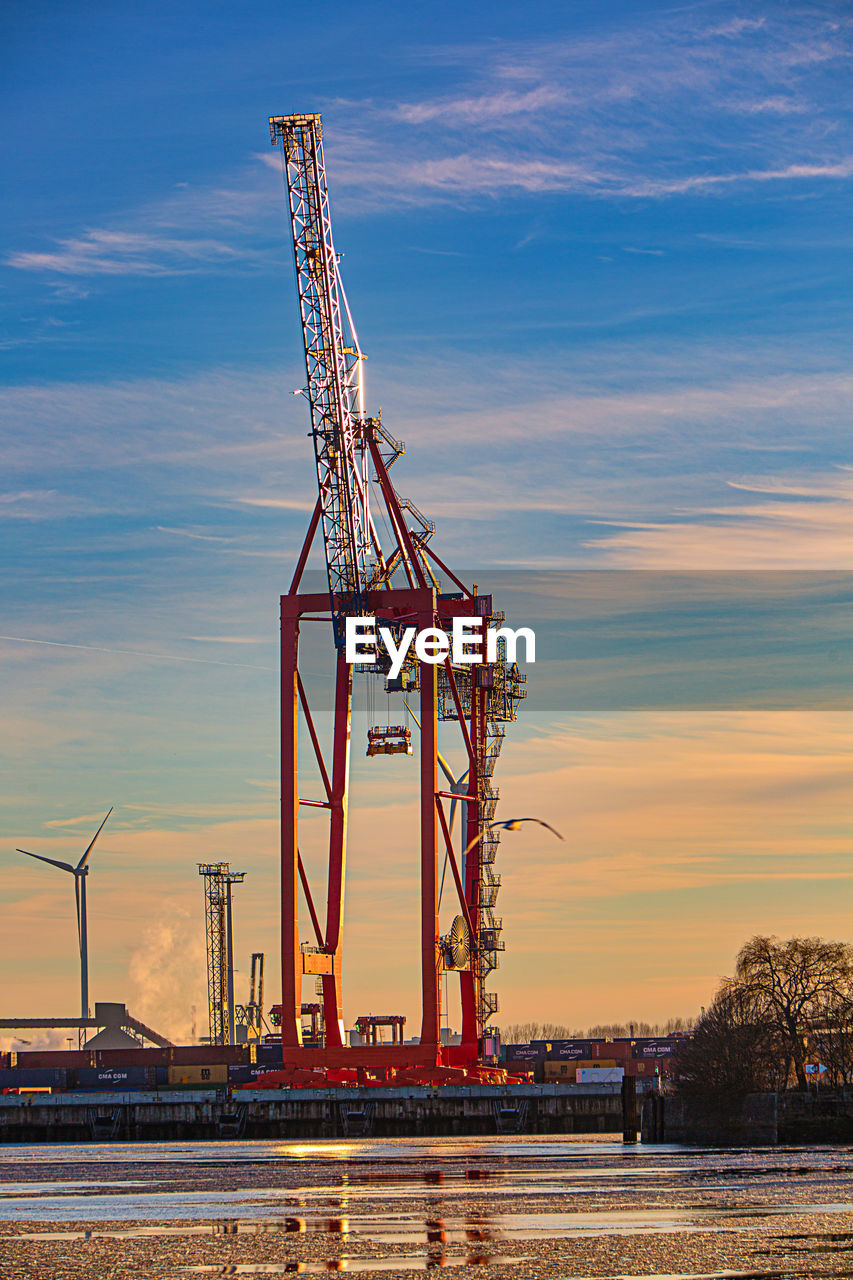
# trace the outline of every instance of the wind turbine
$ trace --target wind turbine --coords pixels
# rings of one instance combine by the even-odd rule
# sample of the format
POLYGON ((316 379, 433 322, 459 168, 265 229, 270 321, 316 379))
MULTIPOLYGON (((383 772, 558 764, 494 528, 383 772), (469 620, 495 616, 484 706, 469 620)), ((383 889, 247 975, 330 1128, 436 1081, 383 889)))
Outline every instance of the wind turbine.
POLYGON ((86 881, 89 869, 87 863, 92 850, 106 822, 113 810, 112 806, 76 866, 20 849, 16 851, 47 863, 72 874, 75 880, 75 894, 81 967, 81 1017, 86 1020, 89 1015, 88 982, 88 945, 87 926, 86 881))
MULTIPOLYGON (((469 774, 468 767, 457 780, 441 752, 436 751, 437 762, 448 781, 450 790, 464 800, 465 796, 464 786, 469 774)), ((438 900, 440 905, 442 899, 448 861, 448 855, 445 850, 438 900)), ((449 832, 452 837, 458 801, 455 797, 450 804, 449 832)), ((409 705, 407 700, 403 698, 404 705, 419 729, 421 728, 420 720, 409 705)), ((464 860, 468 850, 463 851, 461 875, 464 883, 465 873, 465 864, 464 860)))

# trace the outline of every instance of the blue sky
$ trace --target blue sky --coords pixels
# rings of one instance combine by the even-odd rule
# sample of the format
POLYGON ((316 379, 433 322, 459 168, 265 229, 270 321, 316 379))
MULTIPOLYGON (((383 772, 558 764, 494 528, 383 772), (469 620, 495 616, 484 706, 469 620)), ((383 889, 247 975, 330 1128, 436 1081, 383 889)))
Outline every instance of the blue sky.
MULTIPOLYGON (((113 802, 118 808, 103 838, 101 897, 92 892, 95 973, 114 995, 148 964, 141 938, 163 918, 150 880, 155 867, 178 916, 198 924, 193 860, 211 850, 251 866, 244 895, 243 950, 276 946, 267 904, 275 835, 277 607, 314 494, 304 403, 290 394, 304 379, 278 157, 268 144, 267 115, 307 109, 323 112, 336 241, 367 364, 369 402, 409 447, 397 483, 439 526, 437 546, 458 565, 517 569, 844 570, 851 568, 850 336, 853 19, 846 5, 761 4, 404 6, 34 3, 7 7, 3 18, 4 186, 0 272, 0 566, 4 678, 3 847, 65 848, 113 802)), ((761 877, 742 887, 744 853, 733 834, 718 848, 720 894, 745 906, 724 935, 700 930, 703 888, 666 863, 648 891, 674 893, 668 921, 686 921, 683 986, 637 989, 637 1016, 695 1009, 752 925, 773 931, 838 932, 832 903, 817 895, 801 917, 802 882, 789 876, 773 899, 761 877)), ((12 864, 1 888, 20 922, 3 961, 14 976, 34 930, 45 941, 44 979, 73 998, 73 939, 61 890, 12 864)), ((522 721, 520 741, 570 743, 559 767, 607 737, 620 770, 626 738, 686 742, 659 722, 577 722, 522 721)), ((526 1007, 523 955, 532 938, 578 926, 568 875, 548 926, 523 899, 501 901, 516 931, 505 967, 505 1007, 526 1007)), ((652 870, 655 819, 649 818, 649 850, 596 848, 594 927, 616 922, 626 948, 640 946, 642 883, 619 900, 601 867, 631 856, 652 870)), ((812 708, 802 742, 821 743, 839 814, 849 805, 838 725, 819 732, 812 708)), ((621 1015, 620 952, 577 1018, 621 1015)), ((735 720, 718 738, 734 761, 733 734, 760 773, 768 722, 735 720)), ((805 860, 826 840, 827 874, 842 875, 843 841, 805 826, 789 856, 805 860)), ((388 872, 387 912, 406 914, 409 888, 388 872)), ((544 1018, 577 977, 571 966, 542 998, 544 1018)), ((377 899, 377 884, 355 863, 353 901, 377 899)), ((528 768, 522 752, 507 761, 507 789, 528 768)), ((354 977, 355 1002, 367 1001, 369 965, 354 977)), ((364 782, 380 813, 390 804, 378 783, 364 782)), ((758 787, 752 817, 768 816, 758 787)))

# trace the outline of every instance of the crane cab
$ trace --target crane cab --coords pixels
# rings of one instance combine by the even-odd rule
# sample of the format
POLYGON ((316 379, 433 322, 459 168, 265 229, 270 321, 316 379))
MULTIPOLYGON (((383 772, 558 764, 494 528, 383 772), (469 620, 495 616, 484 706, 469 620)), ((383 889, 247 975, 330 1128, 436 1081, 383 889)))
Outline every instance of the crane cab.
POLYGON ((397 754, 413 755, 410 729, 404 726, 377 726, 369 729, 367 734, 368 742, 366 753, 367 757, 384 754, 390 755, 397 754))

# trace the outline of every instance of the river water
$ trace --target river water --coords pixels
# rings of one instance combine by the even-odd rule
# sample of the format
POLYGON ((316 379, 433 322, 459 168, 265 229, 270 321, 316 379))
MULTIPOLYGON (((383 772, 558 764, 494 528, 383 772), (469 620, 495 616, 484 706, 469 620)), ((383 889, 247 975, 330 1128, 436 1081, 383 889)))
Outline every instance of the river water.
POLYGON ((456 1277, 647 1276, 853 1276, 853 1149, 837 1147, 710 1150, 669 1146, 624 1146, 610 1137, 517 1138, 126 1144, 0 1147, 0 1275, 53 1277, 245 1275, 350 1271, 406 1277, 446 1268, 456 1277))

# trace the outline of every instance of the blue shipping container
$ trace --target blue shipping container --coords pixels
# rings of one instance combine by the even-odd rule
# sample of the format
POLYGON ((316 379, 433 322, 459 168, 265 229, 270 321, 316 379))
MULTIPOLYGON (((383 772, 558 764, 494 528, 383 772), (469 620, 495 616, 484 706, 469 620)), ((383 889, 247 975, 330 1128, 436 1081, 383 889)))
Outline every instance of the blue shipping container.
POLYGON ((75 1077, 74 1084, 77 1089, 86 1090, 143 1090, 149 1088, 153 1083, 151 1072, 148 1067, 113 1067, 79 1068, 73 1073, 75 1077))
POLYGON ((547 1052, 544 1043, 540 1044, 510 1044, 506 1046, 506 1061, 533 1061, 544 1060, 547 1052))
POLYGON ((0 1070, 0 1091, 7 1089, 22 1087, 47 1087, 57 1090, 62 1090, 66 1087, 67 1071, 63 1068, 10 1068, 0 1070))

